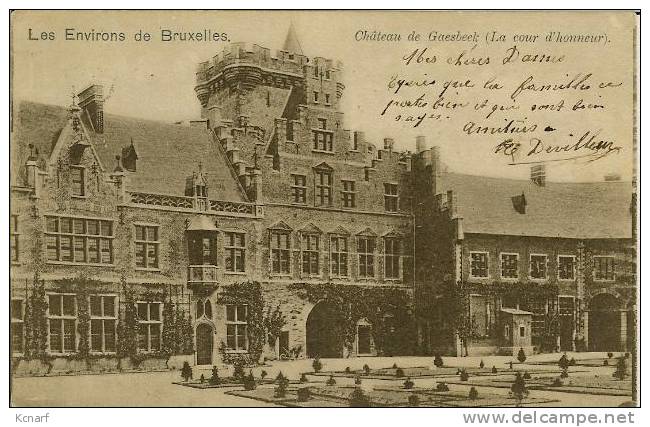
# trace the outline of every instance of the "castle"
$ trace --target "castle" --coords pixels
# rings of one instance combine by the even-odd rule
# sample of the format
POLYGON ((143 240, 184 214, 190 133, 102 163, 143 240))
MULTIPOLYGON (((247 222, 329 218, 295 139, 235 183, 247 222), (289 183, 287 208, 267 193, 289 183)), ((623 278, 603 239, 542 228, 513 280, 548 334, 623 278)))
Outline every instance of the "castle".
POLYGON ((456 174, 442 168, 440 151, 419 136, 414 153, 396 151, 390 137, 378 148, 360 132, 346 129, 339 103, 344 93, 341 64, 328 59, 305 56, 292 27, 282 50, 273 53, 265 47, 235 43, 197 68, 195 92, 202 108, 201 118, 184 126, 112 115, 104 111, 103 87, 94 84, 78 94, 69 108, 25 102, 15 106, 11 151, 11 340, 15 370, 25 372, 175 367, 184 361, 204 365, 288 358, 447 353, 469 354, 572 349, 624 349, 632 341, 636 282, 632 232, 631 185, 620 181, 585 184, 548 184, 539 168, 530 182, 456 174), (583 214, 596 207, 605 213, 596 217, 583 214))

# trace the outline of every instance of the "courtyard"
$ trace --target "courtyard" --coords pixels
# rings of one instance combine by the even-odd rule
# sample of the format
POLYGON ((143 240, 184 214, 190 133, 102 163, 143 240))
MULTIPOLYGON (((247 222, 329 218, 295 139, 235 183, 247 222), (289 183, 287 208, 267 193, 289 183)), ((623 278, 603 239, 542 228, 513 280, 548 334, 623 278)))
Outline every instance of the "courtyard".
MULTIPOLYGON (((516 372, 526 373, 529 395, 520 404, 525 407, 576 407, 585 406, 614 407, 631 400, 631 382, 629 376, 621 381, 612 378, 618 353, 610 357, 605 353, 567 353, 568 358, 574 358, 576 363, 568 368, 568 378, 563 378, 560 385, 554 384, 562 372, 556 363, 562 354, 531 355, 523 364, 510 356, 465 357, 444 357, 443 367, 434 366, 432 357, 377 357, 341 359, 322 359, 322 369, 317 374, 312 367, 313 359, 268 362, 267 365, 244 370, 252 373, 258 382, 256 390, 246 390, 239 384, 227 384, 217 387, 188 387, 178 371, 85 375, 66 375, 43 377, 19 377, 12 380, 12 405, 22 407, 108 406, 142 407, 147 406, 170 407, 249 407, 302 406, 349 407, 349 396, 360 387, 376 406, 412 406, 412 395, 416 395, 419 406, 442 407, 463 407, 484 406, 513 407, 519 403, 509 394, 516 372), (286 395, 279 398, 275 396, 276 378, 280 372, 288 379, 286 395), (311 397, 305 401, 299 401, 297 395, 300 388, 309 388, 311 397), (473 399, 467 398, 472 387, 478 393, 473 399), (458 374, 463 371, 469 375, 464 379, 458 374), (438 388, 442 382, 448 390, 438 388), (411 382, 408 389, 404 385, 407 380, 411 382)), ((211 368, 194 366, 192 383, 197 384, 202 375, 207 382, 211 375, 211 368)), ((224 379, 231 374, 225 369, 221 369, 219 375, 224 379)))

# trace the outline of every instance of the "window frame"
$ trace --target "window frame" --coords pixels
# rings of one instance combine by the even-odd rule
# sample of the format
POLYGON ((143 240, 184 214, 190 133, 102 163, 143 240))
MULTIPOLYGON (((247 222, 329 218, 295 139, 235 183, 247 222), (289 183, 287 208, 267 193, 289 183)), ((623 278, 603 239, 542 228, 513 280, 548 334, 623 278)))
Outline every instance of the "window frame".
POLYGON ((154 353, 162 349, 162 335, 163 321, 162 316, 163 302, 157 301, 136 301, 136 311, 138 327, 137 332, 137 350, 141 353, 154 353), (151 344, 152 340, 151 326, 159 324, 158 339, 158 349, 153 349, 151 344), (147 331, 147 348, 143 349, 140 344, 141 328, 145 324, 147 331), (140 319, 139 306, 141 304, 147 304, 147 319, 140 319), (158 306, 158 320, 151 320, 151 306, 155 304, 158 306))
POLYGON ((292 233, 288 230, 275 230, 271 229, 269 235, 269 271, 271 276, 290 276, 292 272, 292 233), (274 236, 286 236, 287 248, 278 247, 274 247, 274 236), (286 254, 287 271, 283 271, 282 267, 283 263, 283 259, 282 254, 286 254), (276 262, 275 257, 276 252, 278 254, 277 261, 278 271, 275 270, 275 266, 276 262))
POLYGON ((541 281, 548 280, 548 258, 549 258, 547 254, 535 253, 529 253, 529 259, 528 274, 529 280, 536 281, 541 281), (545 260, 544 265, 544 277, 539 277, 537 278, 532 275, 533 271, 532 267, 534 262, 532 261, 533 257, 544 257, 545 260))
POLYGON ((395 213, 399 212, 399 186, 397 183, 385 182, 384 185, 384 212, 395 213), (394 193, 391 191, 394 190, 394 193), (394 210, 393 208, 394 203, 394 210))
POLYGON ((352 209, 356 208, 356 181, 348 179, 342 179, 341 182, 342 186, 341 193, 342 198, 341 201, 343 208, 352 209))
POLYGON ((78 305, 77 296, 75 293, 65 292, 61 293, 51 292, 46 293, 48 305, 47 314, 48 333, 47 338, 47 350, 49 354, 75 354, 78 350, 78 336, 77 332, 78 316, 78 305), (52 335, 51 330, 51 325, 53 321, 60 322, 61 340, 61 348, 53 350, 51 339, 52 335), (73 350, 66 350, 65 340, 67 327, 65 322, 71 320, 74 322, 72 335, 73 335, 74 346, 73 350), (74 315, 64 314, 64 300, 66 296, 71 296, 74 304, 74 315), (61 296, 60 303, 61 314, 59 315, 52 314, 52 306, 50 298, 53 296, 61 296))
POLYGON ((224 242, 224 270, 226 274, 245 274, 247 265, 246 259, 247 251, 247 232, 240 230, 223 230, 224 242), (241 258, 242 265, 240 270, 237 266, 238 253, 241 258), (230 257, 232 259, 231 263, 232 267, 230 269, 227 262, 230 257), (237 237, 241 237, 242 245, 238 245, 237 237))
POLYGON ((302 174, 291 174, 292 178, 292 184, 291 186, 293 199, 292 203, 302 205, 307 205, 307 176, 302 174), (298 182, 302 179, 302 183, 298 182))
POLYGON ((136 270, 151 271, 160 271, 160 245, 161 241, 160 236, 160 225, 151 223, 146 223, 136 222, 134 225, 134 262, 136 270), (138 245, 143 245, 144 249, 143 259, 144 261, 144 266, 139 266, 137 259, 137 251, 138 245), (155 266, 149 266, 149 248, 150 246, 155 248, 155 266), (155 235, 155 240, 148 240, 148 230, 153 228, 155 235), (138 228, 141 227, 144 229, 144 239, 138 239, 138 228))
MULTIPOLYGON (((11 355, 20 355, 24 354, 25 344, 25 327, 24 323, 25 311, 25 298, 10 298, 10 335, 11 355), (15 351, 14 340, 15 336, 14 331, 14 325, 20 325, 21 330, 20 335, 20 351, 15 351), (13 301, 20 301, 20 317, 14 317, 15 312, 13 309, 13 301)), ((48 328, 48 336, 49 334, 49 326, 48 328)))
POLYGON ((341 234, 329 234, 329 255, 330 259, 329 266, 329 273, 331 278, 341 278, 345 279, 350 277, 350 236, 341 234), (338 243, 340 241, 345 241, 345 251, 340 250, 338 243), (335 245, 333 245, 333 240, 337 241, 336 250, 334 252, 335 245), (344 274, 341 274, 342 268, 343 264, 345 268, 344 274), (336 272, 335 269, 335 264, 336 266, 336 272))
POLYGON ((504 280, 509 280, 513 281, 519 279, 519 257, 520 259, 519 253, 507 252, 501 252, 499 255, 499 262, 500 278, 504 280), (516 276, 514 277, 504 276, 504 271, 503 266, 504 256, 516 256, 516 270, 515 268, 516 276))
POLYGON ((574 255, 557 255, 557 279, 560 281, 572 281, 576 280, 576 256, 574 255), (563 278, 561 277, 560 260, 562 258, 571 258, 572 260, 571 278, 563 278))
POLYGON ((89 333, 89 344, 90 352, 94 354, 115 354, 117 351, 118 342, 117 331, 119 307, 119 297, 115 294, 92 294, 88 296, 88 303, 90 320, 89 333), (93 339, 92 326, 93 320, 100 321, 102 326, 101 335, 101 350, 93 350, 93 339), (114 350, 106 350, 106 321, 113 321, 114 350), (100 298, 101 315, 92 314, 92 305, 91 301, 94 296, 100 298), (113 298, 113 315, 106 315, 104 299, 105 298, 113 298))
POLYGON ((318 128, 312 128, 312 151, 317 152, 330 154, 334 153, 333 142, 334 136, 334 132, 330 130, 318 128))
POLYGON ((46 214, 44 217, 45 242, 44 247, 46 263, 51 264, 78 265, 114 267, 115 259, 114 249, 115 229, 115 222, 113 219, 79 216, 71 216, 46 214), (76 261, 75 257, 77 253, 75 243, 79 239, 83 239, 84 261, 76 261), (97 241, 97 248, 98 262, 89 262, 91 251, 89 243, 92 239, 97 241), (56 243, 56 259, 51 259, 49 251, 53 247, 50 245, 49 238, 54 238, 56 243), (71 260, 64 259, 64 239, 69 239, 69 252, 71 260), (97 225, 97 234, 88 234, 88 224, 95 221, 97 225), (74 233, 76 221, 83 221, 83 233, 74 233), (107 243, 108 248, 109 262, 102 262, 104 252, 104 243, 107 243), (51 232, 48 228, 50 220, 56 220, 56 230, 51 232), (62 231, 62 225, 63 221, 69 221, 70 231, 62 231), (110 234, 104 234, 104 225, 110 226, 110 234))
POLYGON ((86 189, 86 168, 82 165, 70 165, 70 191, 71 197, 76 198, 87 198, 86 189), (77 182, 80 184, 80 192, 78 195, 75 191, 75 186, 76 182, 75 178, 72 173, 73 170, 79 171, 80 175, 80 181, 77 182))
POLYGON ((363 279, 375 279, 377 270, 376 267, 377 238, 372 236, 356 236, 357 250, 357 268, 358 278, 363 279), (362 253, 360 246, 362 241, 372 242, 372 251, 368 253, 368 243, 365 244, 364 250, 362 253), (372 270, 372 274, 368 274, 369 265, 372 270), (361 273, 362 265, 365 269, 365 273, 361 273), (369 259, 372 262, 368 262, 369 259))
POLYGON ((249 349, 248 326, 248 304, 228 304, 224 306, 225 313, 224 314, 224 323, 226 326, 226 351, 229 353, 248 353, 249 349), (228 326, 233 326, 235 330, 234 336, 235 342, 235 348, 230 347, 228 337, 233 334, 228 334, 228 326), (244 308, 246 319, 242 321, 238 318, 240 306, 244 308), (228 307, 234 307, 234 320, 228 320, 228 307), (239 344, 239 335, 243 335, 245 340, 245 344, 242 348, 239 344), (240 334, 239 328, 244 325, 244 334, 240 334))
POLYGON ((321 234, 314 232, 304 232, 300 234, 300 271, 302 276, 309 277, 321 277, 321 255, 322 243, 321 234), (313 238, 316 242, 316 248, 312 250, 310 243, 313 238), (316 266, 315 271, 312 271, 313 263, 313 256, 315 255, 316 266), (309 257, 307 264, 305 257, 306 253, 309 257), (305 271, 305 266, 309 266, 308 271, 305 271), (305 243, 307 243, 307 248, 305 248, 305 243))
MULTIPOLYGON (((383 257, 384 265, 383 274, 384 280, 391 281, 398 281, 403 279, 403 271, 402 260, 403 256, 402 251, 404 244, 404 239, 400 237, 390 236, 385 236, 383 239, 383 246, 384 250, 383 257), (389 259, 394 260, 392 259, 397 258, 397 275, 388 275, 388 271, 389 259), (390 254, 387 250, 388 246, 388 242, 392 242, 392 251, 390 254), (397 252, 394 251, 395 243, 399 246, 397 252)), ((391 261, 391 272, 394 266, 394 265, 391 261)))
POLYGON ((333 172, 329 170, 315 170, 314 189, 314 203, 315 207, 333 207, 333 188, 334 179, 333 172), (328 177, 328 184, 324 184, 324 177, 328 177), (329 202, 325 205, 325 199, 329 202))
POLYGON ((592 255, 592 266, 593 264, 592 272, 592 276, 594 281, 599 282, 614 282, 616 279, 616 260, 615 256, 611 255, 592 255), (598 269, 596 267, 596 258, 601 259, 607 259, 611 260, 611 279, 605 278, 597 278, 597 273, 598 269))
POLYGON ((469 277, 473 279, 490 279, 490 255, 489 251, 469 251, 469 277), (473 255, 475 254, 483 254, 487 257, 485 259, 486 269, 485 267, 486 275, 484 276, 478 276, 474 275, 474 271, 473 262, 474 264, 473 255))
POLYGON ((18 214, 10 214, 10 230, 9 234, 10 242, 10 260, 11 264, 20 264, 20 227, 18 218, 19 218, 18 214))

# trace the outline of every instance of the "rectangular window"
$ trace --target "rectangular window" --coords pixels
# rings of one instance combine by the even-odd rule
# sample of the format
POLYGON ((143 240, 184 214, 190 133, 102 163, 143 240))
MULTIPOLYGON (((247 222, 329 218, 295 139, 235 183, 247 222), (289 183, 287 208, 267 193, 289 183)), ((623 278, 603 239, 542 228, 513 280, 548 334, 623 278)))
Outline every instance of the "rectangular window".
POLYGON ((561 280, 575 280, 575 256, 567 256, 559 255, 558 258, 558 278, 561 280))
POLYGON ((107 296, 91 295, 90 298, 90 341, 91 351, 98 352, 116 352, 116 327, 117 321, 116 300, 116 296, 107 296))
POLYGON ((227 338, 226 342, 228 350, 243 351, 248 351, 247 326, 247 305, 226 305, 226 328, 227 338))
POLYGON ((330 105, 330 95, 331 94, 327 93, 325 95, 325 103, 326 105, 330 105))
POLYGON ((385 264, 385 278, 392 279, 396 279, 400 278, 400 267, 401 245, 401 240, 396 238, 387 238, 384 240, 385 264))
POLYGON ((384 191, 385 211, 390 212, 398 212, 398 188, 397 184, 385 183, 384 186, 384 191))
POLYGON ((113 260, 113 222, 108 220, 47 216, 46 221, 46 230, 45 237, 47 261, 61 261, 79 263, 102 264, 111 264, 113 260))
POLYGON ((327 128, 327 120, 323 118, 319 118, 317 119, 318 123, 318 128, 322 130, 326 130, 327 128))
POLYGON ((374 256, 376 241, 374 237, 357 237, 357 250, 359 261, 359 277, 364 278, 374 278, 374 256))
POLYGON ((358 141, 359 143, 358 133, 356 132, 354 132, 353 137, 353 143, 352 150, 354 151, 358 151, 358 141))
POLYGON ((70 166, 71 190, 72 196, 81 197, 85 196, 85 169, 81 166, 70 166))
POLYGON ((344 277, 348 276, 348 238, 343 236, 330 236, 330 244, 331 274, 335 277, 344 277))
POLYGON ((560 296, 558 299, 558 314, 562 316, 574 316, 575 306, 574 297, 566 297, 560 296))
POLYGON ((499 256, 501 256, 501 277, 508 279, 514 279, 518 278, 518 254, 503 253, 499 256))
POLYGON ((246 238, 245 233, 231 232, 225 232, 225 242, 224 246, 225 254, 225 267, 228 272, 245 272, 246 244, 246 238))
POLYGON ((342 180, 342 201, 343 207, 348 208, 354 208, 356 205, 356 200, 355 181, 346 180, 342 180))
POLYGON ((136 267, 143 268, 153 268, 157 269, 159 266, 159 226, 141 225, 135 225, 135 257, 136 267))
POLYGON ((315 206, 332 206, 332 176, 331 172, 327 171, 316 171, 315 196, 315 206))
POLYGON ((161 312, 161 303, 157 302, 140 302, 137 304, 138 318, 138 350, 146 352, 159 351, 161 347, 161 331, 162 327, 161 312))
POLYGON ((308 275, 316 275, 320 274, 319 264, 320 242, 320 236, 316 234, 303 234, 301 237, 301 241, 302 273, 308 275))
POLYGON ((19 261, 19 237, 20 235, 18 225, 18 215, 13 215, 13 213, 10 217, 10 261, 15 263, 19 261))
POLYGON ((615 280, 615 262, 614 257, 608 256, 593 256, 594 274, 594 279, 601 281, 611 281, 615 280))
POLYGON ((272 273, 281 274, 290 274, 290 234, 287 232, 272 231, 270 239, 271 253, 271 259, 272 273))
POLYGON ((470 276, 477 278, 488 278, 488 252, 470 252, 470 276))
POLYGON ((11 349, 12 353, 24 353, 24 305, 22 299, 12 299, 10 308, 11 312, 11 349))
POLYGON ((547 255, 530 255, 530 279, 546 279, 547 275, 547 255))
POLYGON ((318 151, 333 152, 333 134, 331 131, 323 130, 312 130, 313 136, 313 149, 318 151))
POLYGON ((306 195, 307 191, 306 184, 306 175, 292 175, 293 181, 292 189, 293 195, 293 203, 306 204, 306 195))
POLYGON ((71 353, 76 351, 76 323, 77 313, 75 295, 71 294, 51 294, 48 299, 49 347, 50 352, 57 353, 71 353))
POLYGON ((318 103, 319 101, 319 92, 315 91, 313 91, 313 97, 314 103, 318 103))

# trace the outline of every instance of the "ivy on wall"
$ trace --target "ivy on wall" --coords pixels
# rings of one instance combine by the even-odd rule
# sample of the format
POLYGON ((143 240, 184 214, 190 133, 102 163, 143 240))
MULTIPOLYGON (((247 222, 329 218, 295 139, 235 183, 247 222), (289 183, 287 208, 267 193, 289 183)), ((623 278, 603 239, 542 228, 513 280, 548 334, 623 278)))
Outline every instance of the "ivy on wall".
POLYGON ((46 345, 47 347, 47 316, 48 304, 46 298, 44 281, 40 279, 38 271, 34 274, 33 286, 26 302, 24 322, 25 326, 25 344, 24 355, 26 359, 40 359, 46 362, 47 358, 46 345))
POLYGON ((372 324, 372 334, 378 355, 412 354, 414 350, 415 340, 415 330, 411 298, 406 290, 392 287, 372 288, 354 285, 327 283, 313 284, 295 283, 289 286, 298 292, 299 297, 313 304, 323 301, 327 301, 336 306, 340 315, 337 319, 332 319, 332 327, 341 330, 343 344, 348 351, 352 351, 356 336, 357 322, 364 318, 372 324))

